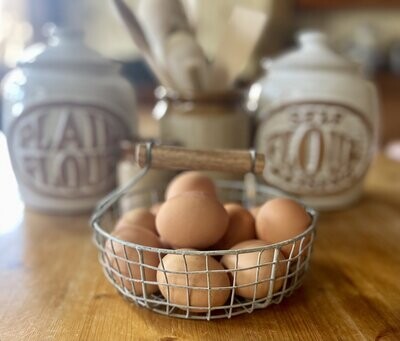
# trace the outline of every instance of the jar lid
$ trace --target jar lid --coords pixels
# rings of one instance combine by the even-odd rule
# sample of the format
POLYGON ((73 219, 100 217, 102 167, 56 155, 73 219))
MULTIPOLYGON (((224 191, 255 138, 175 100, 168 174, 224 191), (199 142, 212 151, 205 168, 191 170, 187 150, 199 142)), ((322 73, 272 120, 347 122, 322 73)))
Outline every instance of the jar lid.
POLYGON ((332 50, 329 46, 327 36, 321 32, 315 31, 309 31, 305 32, 301 32, 297 38, 299 47, 273 60, 264 61, 263 66, 270 71, 275 70, 311 69, 313 69, 317 71, 321 69, 332 69, 350 72, 353 72, 357 71, 356 65, 332 50))
POLYGON ((52 30, 49 35, 48 44, 35 44, 27 48, 18 62, 18 66, 28 66, 32 67, 39 66, 51 67, 54 66, 61 67, 66 66, 80 68, 93 67, 107 69, 114 68, 118 65, 110 61, 105 58, 98 53, 86 46, 83 39, 83 32, 79 30, 69 29, 57 29, 52 30))

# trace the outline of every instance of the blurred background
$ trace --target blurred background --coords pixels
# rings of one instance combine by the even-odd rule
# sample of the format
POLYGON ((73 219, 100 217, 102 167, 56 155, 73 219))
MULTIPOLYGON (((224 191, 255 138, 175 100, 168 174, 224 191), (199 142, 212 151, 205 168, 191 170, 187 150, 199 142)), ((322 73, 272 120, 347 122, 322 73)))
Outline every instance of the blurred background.
MULTIPOLYGON (((221 0, 217 1, 209 0, 196 1, 186 0, 192 6, 197 6, 198 20, 198 37, 205 51, 210 54, 215 50, 218 39, 226 20, 227 15, 236 3, 253 8, 262 9, 270 13, 270 22, 257 48, 257 52, 247 67, 243 79, 254 79, 259 71, 259 60, 264 57, 273 56, 293 45, 296 31, 306 29, 318 29, 327 33, 335 49, 361 64, 366 75, 376 81, 382 100, 382 143, 400 137, 400 97, 398 93, 400 89, 400 0, 338 0, 334 1, 322 0, 221 0)), ((44 28, 47 23, 79 27, 84 30, 86 43, 106 57, 123 63, 123 72, 135 86, 139 105, 152 105, 154 100, 153 91, 156 83, 128 35, 110 1, 86 0, 0 0, 0 78, 15 66, 24 48, 33 43, 45 40, 44 28)), ((133 7, 137 6, 137 1, 129 0, 128 3, 133 7)))

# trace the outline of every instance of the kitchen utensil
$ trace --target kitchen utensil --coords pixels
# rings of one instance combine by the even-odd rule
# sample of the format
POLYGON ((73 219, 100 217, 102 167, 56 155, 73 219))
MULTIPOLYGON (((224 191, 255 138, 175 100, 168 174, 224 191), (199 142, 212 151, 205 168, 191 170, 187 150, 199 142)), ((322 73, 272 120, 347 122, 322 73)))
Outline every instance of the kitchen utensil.
POLYGON ((151 46, 152 51, 156 58, 158 64, 168 68, 168 64, 165 63, 165 44, 171 34, 177 31, 184 31, 191 32, 191 29, 185 14, 182 4, 180 0, 141 0, 138 5, 138 17, 151 46))
POLYGON ((165 87, 170 88, 174 87, 170 78, 168 74, 163 68, 155 59, 152 53, 151 48, 141 27, 135 15, 123 0, 114 0, 114 3, 132 38, 135 43, 143 56, 145 60, 158 79, 165 87))
MULTIPOLYGON (((243 71, 240 74, 240 81, 244 80, 247 84, 253 82, 260 72, 260 60, 266 55, 275 55, 287 46, 287 42, 291 40, 295 16, 295 1, 270 0, 234 1, 230 0, 204 1, 193 0, 197 3, 196 10, 196 15, 197 19, 196 28, 196 38, 211 62, 214 55, 222 41, 222 34, 224 33, 228 20, 235 6, 239 5, 259 11, 267 14, 267 23, 255 48, 243 71)), ((250 22, 245 24, 251 26, 254 25, 250 22)))
MULTIPOLYGON (((314 210, 307 208, 312 220, 306 231, 292 239, 278 243, 250 249, 205 251, 189 250, 176 250, 148 247, 124 241, 112 236, 110 232, 118 216, 118 202, 126 193, 146 200, 148 206, 162 199, 163 187, 131 192, 131 187, 138 183, 153 164, 159 166, 191 168, 199 167, 203 169, 210 167, 222 171, 233 169, 240 172, 258 170, 262 169, 262 157, 252 152, 232 151, 225 155, 225 151, 201 152, 194 152, 162 147, 161 146, 152 148, 151 144, 137 146, 140 162, 144 167, 141 173, 130 181, 126 187, 117 190, 109 195, 98 205, 91 222, 94 232, 94 240, 99 252, 99 259, 108 280, 124 297, 132 301, 139 307, 144 307, 164 315, 190 319, 207 320, 225 318, 252 312, 280 302, 302 284, 309 264, 315 233, 317 214, 314 210), (180 255, 186 264, 186 258, 195 255, 205 257, 217 257, 227 255, 239 256, 250 253, 256 253, 258 261, 255 266, 231 269, 232 274, 232 284, 217 290, 230 290, 230 295, 225 305, 210 307, 210 297, 213 289, 206 287, 200 289, 192 286, 187 282, 179 286, 169 283, 171 289, 185 290, 188 298, 187 305, 172 304, 170 300, 158 294, 146 294, 145 284, 159 284, 145 279, 146 268, 150 267, 143 262, 144 252, 147 258, 150 252, 160 259, 159 270, 167 276, 168 272, 165 268, 163 261, 164 255, 180 255), (260 271, 265 264, 260 264, 261 255, 266 252, 273 252, 270 276, 265 280, 270 283, 267 295, 260 298, 244 299, 235 295, 236 277, 242 271, 255 270, 260 271), (128 268, 130 263, 127 254, 139 254, 139 265, 142 270, 140 278, 124 275, 112 265, 118 257, 118 263, 128 268), (191 290, 208 290, 209 304, 207 308, 194 306, 189 300, 191 290), (280 261, 285 270, 283 276, 277 277, 276 271, 280 247, 291 244, 292 248, 287 259, 280 261), (116 256, 115 249, 123 247, 126 257, 116 256), (136 293, 134 283, 141 283, 143 294, 136 293), (273 292, 276 281, 282 281, 283 285, 279 290, 273 292), (296 244, 300 246, 300 253, 295 257, 293 251, 296 244), (187 156, 192 162, 184 161, 187 156), (112 247, 105 248, 106 243, 112 247)), ((226 201, 242 201, 245 206, 247 202, 246 192, 242 182, 222 181, 217 183, 220 198, 226 201)), ((262 185, 257 187, 256 197, 258 205, 271 197, 283 195, 278 191, 262 185)), ((253 284, 255 288, 263 282, 257 277, 253 284)), ((203 273, 209 277, 208 261, 203 273)), ((188 276, 195 273, 186 271, 182 274, 188 276)), ((223 269, 214 271, 227 272, 223 269)))
POLYGON ((191 93, 187 91, 182 92, 186 95, 188 93, 190 98, 191 97, 192 97, 206 89, 206 81, 204 80, 204 76, 209 73, 204 73, 201 63, 199 63, 196 59, 192 59, 185 62, 185 72, 189 81, 190 86, 192 89, 192 93, 191 93))
POLYGON ((179 93, 186 95, 193 95, 204 89, 207 85, 209 70, 208 64, 205 56, 201 48, 197 43, 193 35, 186 31, 176 31, 169 36, 166 41, 164 50, 165 56, 165 62, 172 78, 177 87, 179 93))
POLYGON ((198 8, 198 4, 199 6, 198 0, 181 0, 186 14, 187 19, 190 25, 193 32, 196 33, 196 31, 198 24, 198 14, 199 16, 198 8))
POLYGON ((212 66, 213 74, 211 86, 216 89, 225 89, 231 87, 239 75, 246 65, 267 23, 267 15, 259 11, 245 8, 241 6, 236 6, 233 10, 222 36, 213 60, 212 66))

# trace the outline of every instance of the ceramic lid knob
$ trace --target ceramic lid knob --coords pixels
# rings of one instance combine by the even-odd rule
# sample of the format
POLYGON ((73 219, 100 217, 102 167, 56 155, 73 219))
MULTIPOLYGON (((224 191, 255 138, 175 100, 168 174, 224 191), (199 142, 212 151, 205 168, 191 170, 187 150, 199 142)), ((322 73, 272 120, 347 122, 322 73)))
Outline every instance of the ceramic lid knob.
POLYGON ((302 47, 306 47, 320 45, 327 45, 328 41, 327 37, 324 33, 316 31, 307 31, 300 33, 297 38, 299 43, 302 47))
POLYGON ((299 34, 297 38, 298 42, 298 47, 280 56, 269 63, 265 63, 262 65, 270 71, 276 70, 280 72, 305 71, 321 72, 332 71, 336 72, 339 71, 354 74, 357 70, 354 64, 335 52, 329 45, 328 38, 324 33, 317 31, 306 31, 299 34))
POLYGON ((47 31, 48 41, 48 45, 36 44, 26 50, 18 62, 19 67, 43 67, 52 68, 58 70, 63 67, 80 71, 91 71, 96 74, 100 71, 109 71, 118 72, 120 68, 118 64, 108 60, 98 53, 87 46, 84 41, 83 30, 72 28, 60 28, 52 27, 47 31))

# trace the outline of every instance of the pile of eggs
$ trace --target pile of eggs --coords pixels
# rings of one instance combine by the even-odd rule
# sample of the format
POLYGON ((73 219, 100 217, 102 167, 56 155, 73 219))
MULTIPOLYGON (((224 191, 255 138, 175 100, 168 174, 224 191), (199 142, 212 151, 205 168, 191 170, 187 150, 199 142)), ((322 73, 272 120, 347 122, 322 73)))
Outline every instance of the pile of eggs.
MULTIPOLYGON (((248 210, 237 203, 222 203, 218 200, 216 187, 212 180, 199 172, 184 172, 173 179, 167 188, 164 203, 154 205, 150 208, 136 208, 125 213, 116 224, 112 235, 120 240, 154 248, 169 249, 204 250, 230 250, 260 248, 296 237, 307 229, 311 223, 311 217, 302 206, 290 199, 278 198, 269 200, 262 205, 248 210)), ((230 296, 233 287, 236 295, 246 299, 256 299, 266 297, 271 290, 269 285, 273 285, 272 292, 276 292, 282 287, 288 264, 287 259, 300 258, 299 252, 307 241, 286 244, 281 247, 276 255, 273 248, 265 249, 261 252, 253 252, 224 254, 221 259, 201 254, 193 254, 187 255, 147 251, 140 252, 136 249, 127 247, 110 240, 106 241, 105 250, 114 281, 133 292, 135 296, 160 292, 170 304, 180 307, 195 307, 199 313, 204 309, 223 306, 230 296)))

